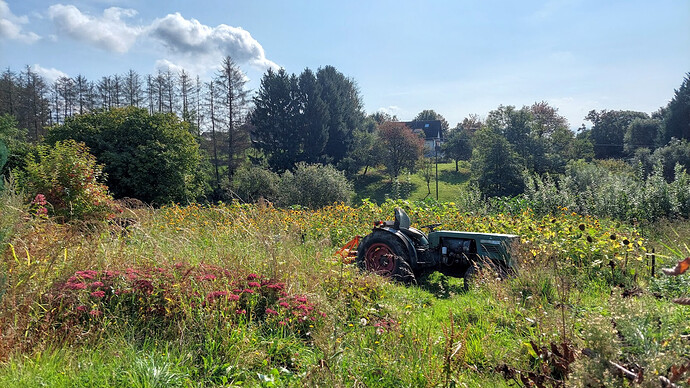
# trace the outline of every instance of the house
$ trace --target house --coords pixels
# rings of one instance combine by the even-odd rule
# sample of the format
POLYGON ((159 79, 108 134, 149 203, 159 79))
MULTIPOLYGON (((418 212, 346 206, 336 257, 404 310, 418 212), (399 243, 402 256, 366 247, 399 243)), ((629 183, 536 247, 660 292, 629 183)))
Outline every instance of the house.
POLYGON ((435 156, 435 146, 438 146, 438 156, 442 155, 440 147, 443 142, 445 141, 441 127, 441 120, 420 120, 418 121, 404 122, 413 132, 419 134, 425 138, 425 152, 426 156, 435 156))

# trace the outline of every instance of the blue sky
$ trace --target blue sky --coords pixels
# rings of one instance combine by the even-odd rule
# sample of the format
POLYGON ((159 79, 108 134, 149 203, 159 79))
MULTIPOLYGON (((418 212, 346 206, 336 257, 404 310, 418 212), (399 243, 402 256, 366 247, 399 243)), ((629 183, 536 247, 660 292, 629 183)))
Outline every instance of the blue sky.
POLYGON ((227 0, 210 1, 200 0, 143 1, 129 0, 0 0, 0 66, 18 71, 28 64, 49 79, 61 74, 72 76, 81 74, 94 81, 105 75, 122 74, 131 69, 143 74, 155 73, 159 67, 185 68, 189 72, 208 79, 224 55, 231 55, 248 75, 251 89, 257 89, 262 74, 269 67, 284 67, 288 72, 299 73, 304 69, 332 65, 358 83, 368 114, 381 109, 408 121, 423 109, 435 109, 453 126, 471 113, 483 117, 501 104, 519 107, 543 100, 558 108, 573 129, 580 126, 591 109, 627 109, 650 113, 665 105, 690 69, 690 0, 624 1, 586 0, 503 1, 493 0, 418 1, 408 0, 387 1, 227 0))

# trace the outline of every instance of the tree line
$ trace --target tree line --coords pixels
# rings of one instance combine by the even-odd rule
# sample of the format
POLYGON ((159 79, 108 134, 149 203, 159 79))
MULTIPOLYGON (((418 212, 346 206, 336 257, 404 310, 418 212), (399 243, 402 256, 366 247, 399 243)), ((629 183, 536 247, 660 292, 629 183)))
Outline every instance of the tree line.
MULTIPOLYGON (((149 133, 145 138, 151 143, 182 142, 181 151, 196 147, 197 156, 190 156, 185 168, 191 170, 172 180, 195 189, 171 191, 188 194, 164 197, 175 200, 201 194, 220 200, 236 184, 237 172, 248 165, 259 165, 279 174, 296 169, 299 164, 330 164, 350 177, 367 174, 370 167, 384 166, 392 180, 405 171, 414 171, 423 165, 423 140, 395 117, 381 112, 366 115, 356 82, 331 66, 289 74, 285 69, 266 71, 255 94, 246 88, 247 78, 233 59, 227 56, 211 79, 203 82, 185 71, 160 70, 154 75, 141 75, 132 70, 120 75, 104 76, 93 82, 82 76, 60 77, 50 85, 28 65, 18 73, 6 68, 0 79, 0 154, 5 153, 4 172, 20 164, 20 154, 30 152, 16 140, 23 134, 30 145, 44 141, 55 142, 71 138, 86 143, 102 164, 106 159, 114 166, 135 159, 136 139, 127 152, 114 146, 104 146, 104 142, 125 143, 121 140, 149 133), (150 129, 152 125, 187 132, 189 138, 150 129), (114 128, 108 120, 127 123, 127 130, 114 128)), ((525 174, 563 174, 571 161, 615 158, 628 160, 650 173, 655 165, 661 163, 671 179, 676 162, 687 168, 690 164, 690 95, 688 74, 667 106, 651 114, 629 111, 591 111, 586 118, 592 125, 573 132, 556 108, 543 101, 519 108, 500 105, 483 119, 472 114, 452 129, 442 116, 431 109, 420 112, 413 120, 440 120, 444 139, 443 156, 456 161, 470 160, 474 183, 484 196, 514 196, 525 191, 525 174)), ((109 181, 131 187, 115 176, 124 170, 106 166, 109 181)), ((130 189, 121 189, 121 195, 142 194, 130 189)), ((141 158, 140 164, 157 162, 141 158)), ((151 194, 144 197, 162 199, 151 194)), ((154 150, 155 146, 139 148, 154 150)))

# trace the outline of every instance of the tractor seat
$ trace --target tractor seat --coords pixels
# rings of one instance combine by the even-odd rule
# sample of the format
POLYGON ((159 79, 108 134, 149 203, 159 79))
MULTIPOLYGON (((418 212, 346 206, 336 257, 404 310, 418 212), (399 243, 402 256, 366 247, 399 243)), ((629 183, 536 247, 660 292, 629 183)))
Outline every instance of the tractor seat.
POLYGON ((411 225, 411 222, 409 216, 405 213, 403 209, 396 207, 395 212, 395 219, 394 228, 399 230, 404 229, 409 229, 411 225))

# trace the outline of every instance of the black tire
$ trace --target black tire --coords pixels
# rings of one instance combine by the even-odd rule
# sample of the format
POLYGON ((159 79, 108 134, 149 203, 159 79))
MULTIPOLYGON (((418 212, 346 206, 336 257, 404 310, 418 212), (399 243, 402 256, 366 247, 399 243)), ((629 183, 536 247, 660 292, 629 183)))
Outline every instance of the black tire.
POLYGON ((359 245, 356 262, 361 269, 408 284, 412 283, 416 283, 416 279, 409 263, 409 259, 405 245, 398 237, 388 232, 382 231, 375 231, 364 238, 359 245))
POLYGON ((470 265, 463 275, 463 290, 466 292, 470 291, 473 287, 474 280, 478 270, 477 265, 475 262, 471 262, 470 265))

